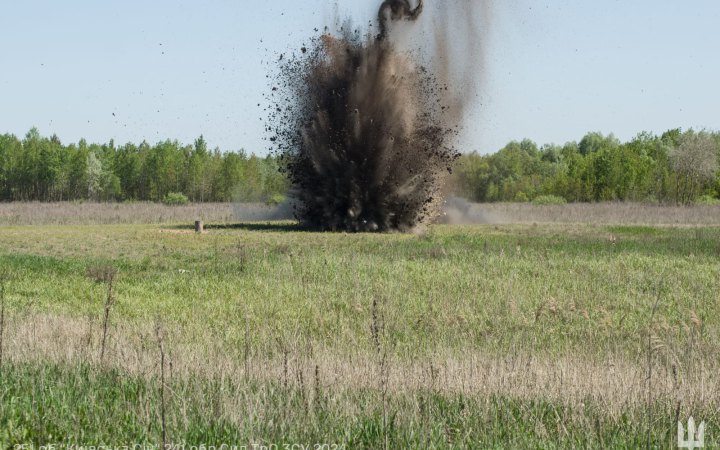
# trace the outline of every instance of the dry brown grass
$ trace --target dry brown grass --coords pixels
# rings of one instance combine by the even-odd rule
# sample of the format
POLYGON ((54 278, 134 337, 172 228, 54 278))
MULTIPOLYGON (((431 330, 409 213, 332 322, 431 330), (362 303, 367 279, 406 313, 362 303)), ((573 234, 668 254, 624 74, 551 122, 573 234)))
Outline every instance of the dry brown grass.
MULTIPOLYGON (((193 377, 234 381, 240 386, 249 379, 289 384, 304 389, 315 373, 316 388, 336 393, 379 388, 379 379, 390 394, 428 392, 488 396, 497 395, 529 401, 552 400, 566 405, 580 406, 589 401, 602 405, 607 413, 617 417, 628 409, 640 407, 647 401, 647 368, 618 353, 602 356, 575 353, 557 356, 519 351, 500 356, 472 350, 457 353, 441 350, 423 359, 404 358, 390 352, 384 374, 380 355, 374 352, 340 351, 336 348, 317 346, 298 338, 279 344, 277 340, 264 342, 265 349, 243 355, 244 349, 233 349, 214 341, 211 337, 188 340, 181 329, 175 329, 163 337, 163 357, 167 357, 171 378, 187 379, 193 377)), ((71 365, 82 362, 98 363, 97 348, 100 344, 102 327, 98 317, 85 319, 45 314, 20 314, 11 320, 6 332, 6 357, 13 362, 62 363, 71 365)), ((698 355, 716 353, 700 344, 687 359, 655 337, 650 359, 654 373, 650 390, 653 401, 682 402, 686 405, 701 404, 720 404, 720 358, 698 359, 698 355)), ((158 341, 151 324, 141 325, 115 324, 109 341, 104 364, 150 379, 158 372, 158 341)))
POLYGON ((453 218, 455 223, 525 224, 534 223, 566 223, 612 225, 720 225, 720 205, 673 206, 638 203, 607 202, 605 203, 576 203, 561 205, 535 205, 527 203, 505 203, 467 204, 467 211, 456 212, 453 218))
POLYGON ((233 220, 232 204, 226 203, 203 203, 180 206, 172 206, 147 202, 125 203, 63 202, 46 203, 35 202, 15 202, 11 203, 0 203, 0 225, 7 225, 94 224, 144 224, 167 223, 191 223, 198 218, 208 222, 218 222, 225 223, 233 220))

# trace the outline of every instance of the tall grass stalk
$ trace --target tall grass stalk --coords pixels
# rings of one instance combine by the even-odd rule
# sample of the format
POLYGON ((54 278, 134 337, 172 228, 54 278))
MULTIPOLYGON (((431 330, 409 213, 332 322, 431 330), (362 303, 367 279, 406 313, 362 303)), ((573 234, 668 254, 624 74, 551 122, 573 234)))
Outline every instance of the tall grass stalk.
POLYGON ((106 295, 104 304, 103 323, 103 331, 101 343, 100 362, 104 362, 108 332, 108 329, 110 313, 112 307, 115 302, 115 297, 113 291, 114 282, 117 272, 115 268, 110 266, 99 267, 97 274, 98 280, 102 282, 106 285, 106 295))
POLYGON ((0 374, 2 373, 3 359, 3 340, 5 328, 5 294, 6 276, 4 273, 0 273, 0 374))
POLYGON ((661 299, 661 290, 662 286, 660 283, 657 288, 656 298, 652 308, 648 322, 647 341, 647 421, 647 448, 650 448, 651 442, 651 427, 652 415, 650 410, 652 406, 652 385, 653 363, 653 356, 652 339, 654 319, 661 299))
POLYGON ((165 375, 165 353, 164 336, 159 317, 156 320, 155 332, 159 351, 160 361, 160 387, 159 391, 160 401, 161 430, 162 446, 163 450, 167 448, 167 432, 166 415, 165 392, 166 388, 165 375))

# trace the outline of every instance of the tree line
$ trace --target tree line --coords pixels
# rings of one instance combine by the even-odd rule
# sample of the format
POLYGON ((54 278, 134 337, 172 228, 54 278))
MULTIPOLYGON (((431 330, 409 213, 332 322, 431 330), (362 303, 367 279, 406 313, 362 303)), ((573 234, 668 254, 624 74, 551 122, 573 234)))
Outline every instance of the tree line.
POLYGON ((516 201, 531 201, 541 196, 555 196, 571 202, 624 201, 641 201, 688 204, 698 201, 716 202, 720 197, 720 133, 716 132, 672 129, 659 136, 642 132, 628 142, 622 143, 612 135, 589 133, 578 142, 569 142, 562 146, 548 145, 540 147, 530 140, 510 143, 494 154, 484 155, 473 153, 462 155, 457 163, 451 182, 455 193, 468 199, 481 202, 516 201))
POLYGON ((287 180, 278 170, 278 161, 274 156, 262 157, 247 155, 244 151, 222 152, 218 149, 209 150, 203 136, 196 139, 193 145, 183 145, 176 141, 168 140, 151 145, 146 142, 116 146, 112 140, 106 144, 88 144, 85 140, 65 145, 55 135, 49 138, 41 136, 36 128, 32 128, 22 140, 11 134, 0 135, 0 201, 55 201, 78 200, 113 201, 161 201, 170 194, 181 193, 194 202, 227 201, 264 201, 285 193, 288 188, 287 180))
MULTIPOLYGON (((530 139, 510 143, 494 154, 482 155, 475 153, 464 154, 458 159, 449 186, 455 194, 479 202, 532 201, 541 196, 555 196, 569 202, 628 201, 669 202, 683 204, 720 199, 720 132, 672 129, 659 136, 643 132, 628 142, 622 143, 612 135, 589 133, 578 142, 540 147, 530 139)), ((281 162, 273 155, 262 157, 240 151, 222 153, 219 149, 209 150, 202 135, 191 146, 168 140, 152 145, 145 143, 116 146, 112 140, 106 144, 89 144, 84 140, 64 146, 56 136, 42 137, 34 127, 22 139, 10 134, 0 135, 0 201, 55 201, 78 200, 115 201, 161 201, 170 194, 180 193, 195 202, 226 201, 260 202, 280 198, 290 189, 287 179, 279 170, 281 162)))

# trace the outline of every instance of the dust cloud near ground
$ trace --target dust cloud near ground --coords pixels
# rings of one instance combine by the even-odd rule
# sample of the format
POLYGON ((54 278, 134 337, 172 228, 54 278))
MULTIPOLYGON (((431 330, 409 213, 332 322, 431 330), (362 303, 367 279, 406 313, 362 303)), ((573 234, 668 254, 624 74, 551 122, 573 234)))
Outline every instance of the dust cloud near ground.
POLYGON ((466 224, 550 224, 554 223, 608 225, 645 225, 668 226, 707 226, 720 225, 720 206, 716 205, 675 206, 671 205, 625 202, 573 203, 561 205, 536 205, 529 203, 472 203, 460 198, 449 198, 444 205, 442 214, 437 218, 436 223, 461 225, 466 224))
POLYGON ((293 219, 293 203, 287 200, 279 205, 268 205, 260 203, 234 203, 232 206, 233 215, 235 219, 243 221, 264 221, 289 220, 293 219))
POLYGON ((501 217, 497 213, 492 213, 483 209, 480 205, 474 204, 462 198, 456 197, 449 197, 443 203, 443 207, 440 215, 435 219, 435 223, 444 224, 478 224, 501 223, 501 217))

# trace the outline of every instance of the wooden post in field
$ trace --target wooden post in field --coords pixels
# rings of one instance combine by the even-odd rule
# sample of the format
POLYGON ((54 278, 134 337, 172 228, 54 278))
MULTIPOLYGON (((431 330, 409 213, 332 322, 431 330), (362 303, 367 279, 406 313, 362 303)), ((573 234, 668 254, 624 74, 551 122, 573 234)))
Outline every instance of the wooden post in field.
POLYGON ((203 231, 204 226, 202 220, 196 220, 195 223, 195 232, 198 233, 202 233, 203 231))

